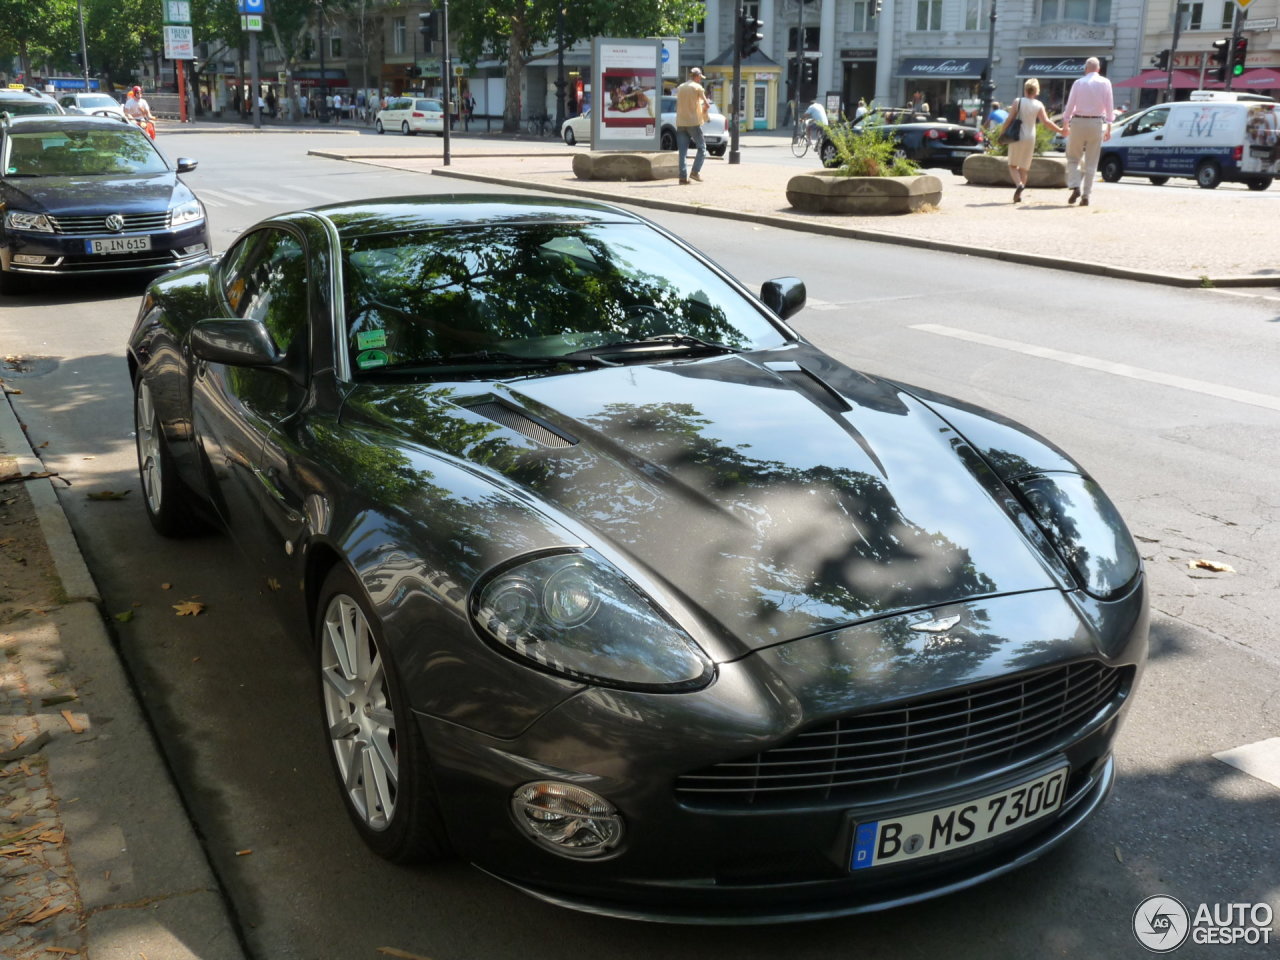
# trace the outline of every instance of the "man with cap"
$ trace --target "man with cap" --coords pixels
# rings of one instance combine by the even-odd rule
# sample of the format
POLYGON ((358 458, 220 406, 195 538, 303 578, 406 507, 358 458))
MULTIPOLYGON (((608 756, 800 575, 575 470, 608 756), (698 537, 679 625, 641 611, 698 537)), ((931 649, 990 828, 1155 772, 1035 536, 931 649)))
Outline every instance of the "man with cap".
POLYGON ((686 185, 691 181, 702 181, 700 171, 704 163, 706 154, 705 142, 701 126, 708 118, 710 102, 701 83, 703 74, 700 68, 694 66, 689 72, 689 79, 676 89, 676 135, 680 184, 686 185), (692 171, 688 172, 686 164, 686 152, 691 139, 697 148, 692 171))

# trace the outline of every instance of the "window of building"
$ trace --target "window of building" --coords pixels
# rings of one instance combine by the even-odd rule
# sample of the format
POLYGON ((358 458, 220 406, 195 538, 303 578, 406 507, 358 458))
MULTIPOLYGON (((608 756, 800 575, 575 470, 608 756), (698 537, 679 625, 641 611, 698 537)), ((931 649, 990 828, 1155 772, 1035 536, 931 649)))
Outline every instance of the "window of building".
POLYGON ((1082 22, 1100 24, 1110 23, 1111 16, 1111 0, 1040 0, 1039 23, 1044 24, 1063 22, 1082 22))
MULTIPOLYGON (((818 51, 820 43, 820 27, 816 25, 807 25, 803 28, 803 51, 818 51)), ((788 31, 788 50, 793 53, 796 48, 796 27, 791 27, 788 31)))
POLYGON ((332 26, 327 33, 326 38, 328 41, 328 55, 334 58, 338 58, 342 56, 342 39, 340 31, 336 26, 332 26))
POLYGON ((917 0, 917 5, 915 25, 915 29, 921 31, 938 31, 942 29, 942 0, 917 0))
MULTIPOLYGON (((1203 3, 1198 2, 1180 3, 1178 7, 1178 14, 1182 19, 1182 30, 1202 30, 1203 14, 1203 3)), ((1224 5, 1229 9, 1232 4, 1224 5)))
POLYGON ((851 29, 855 32, 870 32, 878 29, 875 14, 877 4, 875 0, 855 0, 852 6, 853 20, 851 29))
POLYGON ((397 54, 403 54, 407 51, 406 38, 406 19, 403 17, 392 18, 392 53, 397 54))
POLYGON ((684 32, 687 34, 705 34, 705 17, 687 26, 684 32))
POLYGON ((962 0, 963 29, 967 31, 975 31, 987 28, 987 12, 983 0, 962 0))
POLYGON ((1236 5, 1233 0, 1228 0, 1224 3, 1221 21, 1220 25, 1222 29, 1232 29, 1234 25, 1234 20, 1236 5))

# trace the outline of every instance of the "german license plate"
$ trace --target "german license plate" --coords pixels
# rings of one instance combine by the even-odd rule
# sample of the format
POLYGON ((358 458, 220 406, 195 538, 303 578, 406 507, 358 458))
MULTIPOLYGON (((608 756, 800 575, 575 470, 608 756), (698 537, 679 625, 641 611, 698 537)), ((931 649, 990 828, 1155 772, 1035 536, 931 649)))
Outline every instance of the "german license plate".
POLYGON ((137 237, 116 237, 101 239, 90 239, 86 241, 87 253, 92 254, 114 254, 147 251, 151 249, 151 236, 139 236, 137 237))
POLYGON ((856 826, 850 868, 856 870, 903 862, 965 847, 1003 834, 1050 815, 1061 808, 1070 767, 1063 767, 1012 788, 971 801, 903 817, 863 823, 856 826))

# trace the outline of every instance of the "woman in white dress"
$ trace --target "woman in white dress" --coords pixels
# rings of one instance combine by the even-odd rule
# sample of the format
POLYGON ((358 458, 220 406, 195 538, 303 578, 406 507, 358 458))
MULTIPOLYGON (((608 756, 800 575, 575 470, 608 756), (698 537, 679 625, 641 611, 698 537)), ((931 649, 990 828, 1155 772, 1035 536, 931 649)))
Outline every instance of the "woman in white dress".
POLYGON ((1040 88, 1037 78, 1029 78, 1024 85, 1025 96, 1018 98, 1012 106, 1006 124, 1006 129, 1017 117, 1022 120, 1020 138, 1008 146, 1008 162, 1011 178, 1015 186, 1014 203, 1021 202, 1022 193, 1026 186, 1033 155, 1036 137, 1036 122, 1043 123, 1056 133, 1062 133, 1062 128, 1050 119, 1042 102, 1037 99, 1040 88))

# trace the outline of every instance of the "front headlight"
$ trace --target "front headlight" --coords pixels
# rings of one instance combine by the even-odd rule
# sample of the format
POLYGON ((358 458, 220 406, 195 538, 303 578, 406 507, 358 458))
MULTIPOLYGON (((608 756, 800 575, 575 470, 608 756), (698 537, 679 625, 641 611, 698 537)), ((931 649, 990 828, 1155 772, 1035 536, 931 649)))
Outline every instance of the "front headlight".
POLYGON ((1107 600, 1121 593, 1130 585, 1140 569, 1140 556, 1131 536, 1113 503, 1094 481, 1075 474, 1046 474, 1015 481, 1014 485, 1039 525, 1063 559, 1075 574, 1084 590, 1098 599, 1107 600))
POLYGON ((170 209, 170 224, 175 226, 199 220, 204 218, 204 212, 198 200, 193 200, 170 209))
POLYGON ((39 232, 53 233, 54 229, 47 216, 42 214, 32 213, 16 210, 8 210, 5 216, 5 223, 6 229, 39 232))
POLYGON ((688 690, 706 685, 713 675, 713 664, 691 638, 661 612, 651 600, 594 550, 540 556, 500 570, 476 586, 470 609, 477 630, 502 650, 549 672, 604 685, 658 691, 688 690))

